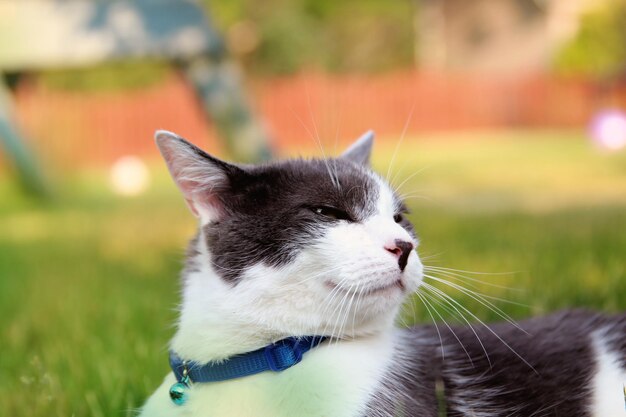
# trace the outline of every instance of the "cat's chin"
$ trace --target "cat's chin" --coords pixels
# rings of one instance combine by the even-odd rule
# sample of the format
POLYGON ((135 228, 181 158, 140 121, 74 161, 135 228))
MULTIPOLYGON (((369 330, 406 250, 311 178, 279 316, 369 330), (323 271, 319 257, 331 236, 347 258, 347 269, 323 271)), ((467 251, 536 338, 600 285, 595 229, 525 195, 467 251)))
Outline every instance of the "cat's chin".
POLYGON ((363 296, 379 296, 388 295, 394 292, 398 292, 403 295, 406 291, 406 286, 402 277, 401 277, 391 282, 366 286, 357 286, 355 289, 353 286, 346 288, 330 280, 325 282, 324 285, 331 291, 336 291, 363 296))
MULTIPOLYGON (((348 304, 347 311, 352 311, 353 303, 358 311, 354 311, 350 314, 354 317, 359 317, 361 321, 360 325, 365 325, 374 324, 374 328, 380 328, 376 323, 380 321, 389 321, 384 318, 391 318, 391 324, 398 308, 401 305, 408 293, 406 277, 402 275, 398 276, 391 276, 386 280, 379 280, 369 283, 362 283, 359 285, 347 285, 330 280, 324 282, 324 286, 328 294, 340 301, 340 304, 348 304)), ((345 307, 339 306, 340 311, 345 307)))

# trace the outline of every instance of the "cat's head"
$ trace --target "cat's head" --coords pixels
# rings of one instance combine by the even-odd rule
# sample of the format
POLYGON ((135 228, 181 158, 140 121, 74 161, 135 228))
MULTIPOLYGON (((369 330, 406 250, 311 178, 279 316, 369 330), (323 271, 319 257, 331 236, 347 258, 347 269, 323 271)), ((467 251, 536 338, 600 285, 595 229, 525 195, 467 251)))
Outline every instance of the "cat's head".
POLYGON ((183 314, 201 323, 204 315, 218 316, 239 326, 249 326, 275 336, 324 335, 347 337, 380 330, 391 324, 403 299, 417 288, 422 278, 422 265, 415 249, 417 242, 412 226, 406 218, 406 207, 386 181, 369 169, 369 161, 374 135, 368 132, 339 157, 330 159, 296 159, 257 165, 238 165, 219 160, 172 133, 159 130, 156 140, 174 179, 190 208, 200 221, 199 233, 191 247, 186 275, 183 314))

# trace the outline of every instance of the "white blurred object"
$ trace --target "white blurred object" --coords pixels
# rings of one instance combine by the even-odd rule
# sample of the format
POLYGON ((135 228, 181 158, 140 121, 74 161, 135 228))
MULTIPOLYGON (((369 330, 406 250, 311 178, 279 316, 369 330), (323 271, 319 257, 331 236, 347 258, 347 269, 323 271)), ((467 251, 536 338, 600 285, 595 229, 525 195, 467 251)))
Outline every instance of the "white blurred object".
POLYGON ((135 156, 123 156, 116 161, 111 168, 110 175, 110 179, 113 190, 118 194, 126 196, 134 196, 142 193, 147 189, 150 179, 149 172, 144 162, 139 158, 135 156))
POLYGON ((626 112, 619 110, 604 110, 597 113, 592 120, 590 127, 590 133, 593 140, 601 148, 613 151, 626 147, 626 112))

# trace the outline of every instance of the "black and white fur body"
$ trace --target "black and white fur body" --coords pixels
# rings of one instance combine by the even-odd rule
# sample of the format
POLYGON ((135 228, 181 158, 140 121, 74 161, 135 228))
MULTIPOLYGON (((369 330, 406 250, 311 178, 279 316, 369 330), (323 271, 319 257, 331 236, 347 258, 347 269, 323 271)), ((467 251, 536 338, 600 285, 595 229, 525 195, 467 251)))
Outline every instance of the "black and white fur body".
POLYGON ((389 371, 390 388, 382 390, 372 401, 369 416, 440 416, 439 409, 444 408, 448 417, 473 416, 477 417, 498 416, 624 416, 626 412, 622 390, 626 375, 626 315, 608 317, 584 310, 571 310, 517 323, 526 333, 506 322, 488 326, 494 333, 481 326, 449 328, 424 326, 403 330, 397 348, 398 361, 389 371), (396 409, 396 414, 385 412, 396 409), (435 393, 442 397, 438 402, 435 393))
POLYGON ((220 161, 173 134, 158 131, 156 140, 174 178, 201 227, 190 245, 184 276, 182 312, 171 348, 183 359, 204 363, 255 350, 288 336, 325 335, 331 339, 307 353, 301 363, 281 373, 268 372, 217 383, 193 384, 186 404, 178 407, 169 400, 168 389, 176 381, 171 373, 142 409, 141 416, 238 417, 278 417, 439 416, 444 407, 448 416, 565 416, 626 417, 622 390, 626 377, 626 315, 610 317, 578 310, 520 322, 525 332, 510 324, 450 328, 426 326, 398 330, 393 323, 403 300, 421 285, 423 267, 415 249, 419 245, 402 201, 384 180, 367 168, 373 139, 367 134, 337 159, 293 160, 257 166, 235 165, 220 161))

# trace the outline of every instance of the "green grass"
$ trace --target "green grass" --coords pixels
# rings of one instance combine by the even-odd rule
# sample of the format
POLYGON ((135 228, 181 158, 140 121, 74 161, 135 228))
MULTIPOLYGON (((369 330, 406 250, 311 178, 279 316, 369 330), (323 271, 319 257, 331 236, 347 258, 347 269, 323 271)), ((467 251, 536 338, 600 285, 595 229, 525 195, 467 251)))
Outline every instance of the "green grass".
MULTIPOLYGON (((56 201, 43 205, 23 197, 6 181, 0 183, 0 415, 9 417, 32 416, 128 416, 157 386, 167 371, 166 344, 172 333, 179 296, 178 274, 186 241, 193 231, 194 222, 160 164, 155 164, 153 186, 139 199, 116 198, 109 190, 103 172, 84 172, 64 184, 56 201)), ((392 167, 400 179, 425 168, 402 187, 404 192, 417 192, 428 199, 409 199, 422 244, 422 255, 436 255, 427 264, 491 273, 517 271, 510 274, 468 276, 488 283, 467 282, 483 293, 527 305, 527 307, 490 300, 516 319, 576 305, 616 312, 626 309, 626 274, 624 256, 626 240, 626 154, 604 154, 589 147, 582 136, 575 133, 502 133, 471 137, 431 137, 404 141, 392 167)), ((499 315, 456 290, 446 290, 482 320, 497 320, 499 315)), ((392 145, 378 148, 374 164, 384 174, 394 149, 392 145)), ((405 320, 429 321, 429 315, 418 301, 406 308, 405 320)))

